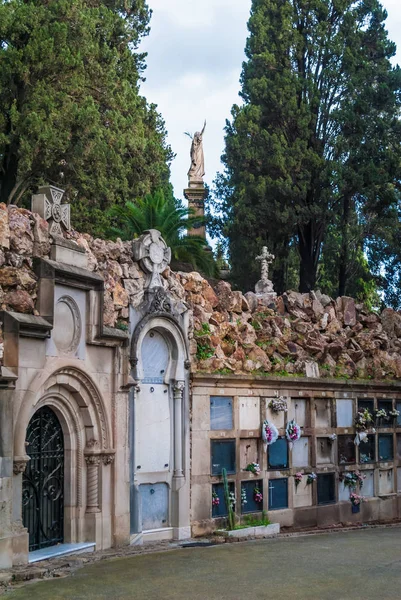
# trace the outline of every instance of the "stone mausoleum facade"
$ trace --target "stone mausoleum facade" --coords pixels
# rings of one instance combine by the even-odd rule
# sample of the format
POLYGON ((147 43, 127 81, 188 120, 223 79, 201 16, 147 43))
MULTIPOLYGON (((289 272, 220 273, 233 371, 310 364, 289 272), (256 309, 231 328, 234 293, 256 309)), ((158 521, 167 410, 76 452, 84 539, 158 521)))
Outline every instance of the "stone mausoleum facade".
POLYGON ((213 531, 224 522, 227 509, 222 491, 222 469, 226 469, 237 516, 268 511, 270 520, 284 526, 303 527, 355 521, 393 520, 401 517, 401 385, 401 315, 389 309, 377 316, 347 297, 334 300, 320 294, 303 295, 292 292, 277 298, 268 280, 268 252, 262 252, 262 279, 255 294, 233 291, 225 281, 208 282, 196 273, 173 272, 169 266, 171 254, 160 234, 152 229, 133 242, 99 240, 71 229, 62 190, 45 186, 33 199, 33 212, 12 206, 0 206, 0 569, 34 560, 52 553, 100 549, 161 539, 184 539, 213 531), (359 514, 351 511, 350 492, 365 496, 359 514), (300 437, 293 441, 287 439, 290 424, 297 426, 300 437), (275 435, 274 444, 261 437, 267 426, 275 435), (373 416, 371 421, 361 422, 359 410, 373 416), (256 474, 246 469, 257 463, 256 474))

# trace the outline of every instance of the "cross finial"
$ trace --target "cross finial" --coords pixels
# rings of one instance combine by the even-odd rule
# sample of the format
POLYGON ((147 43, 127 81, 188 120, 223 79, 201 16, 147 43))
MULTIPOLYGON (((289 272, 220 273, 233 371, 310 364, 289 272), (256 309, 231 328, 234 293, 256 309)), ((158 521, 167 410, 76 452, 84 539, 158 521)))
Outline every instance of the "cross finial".
POLYGON ((269 253, 268 249, 265 245, 262 249, 262 254, 256 257, 256 260, 261 262, 261 281, 264 283, 268 282, 269 269, 269 265, 273 263, 275 256, 269 253))
POLYGON ((32 212, 36 212, 43 218, 48 221, 50 226, 49 233, 54 236, 62 236, 62 228, 69 230, 70 228, 70 204, 60 204, 64 195, 64 190, 51 186, 44 186, 39 188, 38 194, 32 196, 32 212))

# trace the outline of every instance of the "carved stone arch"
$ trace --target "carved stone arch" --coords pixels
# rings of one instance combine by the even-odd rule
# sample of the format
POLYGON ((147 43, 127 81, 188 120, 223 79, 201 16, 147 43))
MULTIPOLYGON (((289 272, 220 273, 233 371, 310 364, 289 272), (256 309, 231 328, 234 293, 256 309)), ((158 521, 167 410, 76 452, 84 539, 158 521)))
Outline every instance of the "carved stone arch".
POLYGON ((130 358, 134 371, 134 377, 138 380, 142 379, 143 375, 142 367, 140 357, 142 343, 146 335, 152 330, 158 331, 164 338, 169 345, 170 353, 170 364, 168 373, 166 373, 166 380, 186 380, 186 370, 189 365, 189 351, 183 330, 174 316, 163 313, 154 313, 143 318, 137 326, 132 337, 131 345, 130 358))
POLYGON ((87 434, 87 442, 94 439, 98 441, 99 445, 102 450, 109 450, 112 445, 109 425, 107 415, 101 395, 93 381, 82 371, 73 367, 65 367, 56 371, 47 381, 44 387, 46 391, 55 386, 65 387, 73 394, 75 401, 79 407, 84 421, 87 434))
POLYGON ((34 380, 25 395, 15 421, 18 425, 15 431, 14 456, 21 458, 25 456, 25 434, 30 420, 40 404, 42 406, 44 397, 49 398, 53 395, 61 394, 78 412, 85 428, 87 438, 84 443, 96 439, 101 450, 108 451, 112 449, 110 427, 101 394, 87 374, 73 366, 68 366, 55 370, 44 382, 42 373, 34 380))

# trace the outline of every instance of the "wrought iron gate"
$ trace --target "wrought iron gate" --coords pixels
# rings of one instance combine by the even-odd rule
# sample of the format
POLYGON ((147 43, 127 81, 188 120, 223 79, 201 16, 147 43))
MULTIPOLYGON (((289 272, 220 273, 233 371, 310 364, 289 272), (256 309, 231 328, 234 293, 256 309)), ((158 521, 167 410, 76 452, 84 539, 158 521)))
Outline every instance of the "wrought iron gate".
POLYGON ((63 501, 64 487, 64 444, 62 428, 56 415, 49 407, 43 407, 36 412, 29 423, 26 440, 27 446, 26 452, 30 458, 23 477, 22 503, 23 511, 23 522, 29 533, 29 550, 32 551, 54 545, 63 541, 63 519, 64 505, 63 501))

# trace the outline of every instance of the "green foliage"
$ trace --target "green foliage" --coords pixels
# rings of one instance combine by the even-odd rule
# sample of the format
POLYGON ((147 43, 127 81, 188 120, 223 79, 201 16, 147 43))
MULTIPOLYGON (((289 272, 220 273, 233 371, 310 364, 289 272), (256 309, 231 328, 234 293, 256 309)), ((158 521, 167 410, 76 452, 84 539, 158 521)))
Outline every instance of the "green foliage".
POLYGON ((228 482, 226 469, 223 467, 222 472, 224 491, 224 495, 227 508, 228 512, 228 530, 232 530, 235 529, 235 514, 233 506, 230 495, 228 482))
POLYGON ((241 523, 235 526, 235 529, 243 529, 249 527, 267 526, 271 524, 266 511, 262 511, 262 517, 260 518, 252 514, 241 517, 241 523))
POLYGON ((203 342, 198 340, 197 343, 197 351, 196 355, 198 360, 206 360, 213 357, 214 355, 214 349, 207 342, 203 342))
POLYGON ((199 218, 170 195, 165 194, 160 188, 152 194, 148 194, 143 198, 136 199, 135 202, 127 202, 124 206, 114 205, 108 212, 108 219, 112 224, 108 231, 111 237, 119 237, 124 240, 131 240, 141 235, 145 230, 156 229, 160 231, 167 245, 171 248, 173 263, 178 261, 186 263, 208 275, 214 274, 215 268, 212 252, 206 251, 207 242, 201 237, 184 233, 199 222, 199 218))
POLYGON ((150 13, 145 0, 127 3, 120 0, 107 1, 59 0, 0 0, 0 200, 11 204, 29 202, 30 195, 40 183, 50 183, 66 189, 72 208, 72 222, 82 230, 103 236, 107 223, 106 208, 146 194, 160 186, 167 186, 172 153, 166 142, 166 130, 156 108, 139 95, 139 86, 145 65, 145 54, 138 52, 139 42, 148 32, 150 13))
POLYGON ((401 71, 391 66, 390 59, 395 53, 395 45, 389 41, 384 25, 387 15, 377 0, 253 0, 246 49, 247 60, 244 64, 241 79, 244 105, 232 107, 232 120, 226 124, 225 171, 216 178, 214 210, 220 210, 221 219, 213 222, 214 232, 227 237, 234 282, 243 289, 249 289, 259 277, 259 267, 252 261, 264 244, 277 256, 272 271, 278 293, 297 279, 295 273, 298 265, 300 292, 315 288, 319 264, 329 228, 336 239, 338 261, 336 267, 328 268, 326 251, 325 285, 344 293, 351 281, 360 296, 374 296, 374 289, 362 265, 362 258, 375 234, 377 217, 396 205, 401 161, 401 131, 399 119, 401 82, 401 71), (355 281, 353 276, 356 265, 361 270, 355 281), (356 256, 350 261, 351 246, 356 256))
POLYGON ((210 335, 211 332, 210 327, 208 323, 202 323, 201 328, 202 329, 195 330, 194 334, 196 338, 197 337, 202 337, 206 335, 210 335))

